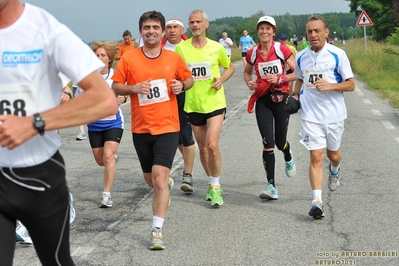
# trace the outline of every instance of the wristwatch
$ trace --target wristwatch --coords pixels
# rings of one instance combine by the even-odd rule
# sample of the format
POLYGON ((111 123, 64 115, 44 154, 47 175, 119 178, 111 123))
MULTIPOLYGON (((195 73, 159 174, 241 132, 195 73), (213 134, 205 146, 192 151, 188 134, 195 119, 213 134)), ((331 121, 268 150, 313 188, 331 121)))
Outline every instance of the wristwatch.
POLYGON ((70 98, 71 99, 72 98, 72 94, 71 93, 67 91, 63 91, 63 93, 67 94, 70 98))
POLYGON ((38 130, 39 133, 42 137, 44 134, 45 120, 41 117, 39 113, 35 113, 34 116, 33 125, 36 130, 38 130))
POLYGON ((186 85, 183 81, 182 84, 182 91, 180 92, 184 92, 186 89, 186 85))

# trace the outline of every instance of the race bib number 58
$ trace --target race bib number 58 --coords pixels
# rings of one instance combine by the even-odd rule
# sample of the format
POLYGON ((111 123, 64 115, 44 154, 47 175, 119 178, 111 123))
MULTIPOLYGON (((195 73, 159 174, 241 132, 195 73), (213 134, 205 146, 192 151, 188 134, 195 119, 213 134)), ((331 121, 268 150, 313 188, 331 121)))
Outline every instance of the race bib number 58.
POLYGON ((156 103, 168 101, 169 100, 168 89, 167 84, 165 79, 156 79, 158 80, 154 80, 150 81, 151 85, 151 89, 149 94, 148 95, 142 94, 138 94, 138 97, 140 106, 143 106, 156 103))

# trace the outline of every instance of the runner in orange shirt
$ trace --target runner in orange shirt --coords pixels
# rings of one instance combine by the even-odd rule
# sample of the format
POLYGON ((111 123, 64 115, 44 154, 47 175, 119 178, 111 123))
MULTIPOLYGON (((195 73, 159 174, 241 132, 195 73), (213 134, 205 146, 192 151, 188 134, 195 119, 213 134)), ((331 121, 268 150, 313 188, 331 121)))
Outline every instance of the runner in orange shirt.
POLYGON ((132 36, 130 31, 129 30, 125 30, 123 34, 123 36, 124 42, 120 43, 119 46, 119 51, 117 55, 115 56, 115 60, 120 60, 120 59, 125 52, 126 54, 126 52, 134 49, 135 47, 134 48, 135 43, 133 42, 132 41, 132 36))
POLYGON ((165 31, 165 19, 161 12, 154 11, 148 11, 141 16, 139 22, 139 29, 145 45, 128 53, 122 57, 112 78, 114 81, 112 87, 117 95, 130 95, 131 103, 131 128, 134 144, 146 182, 154 188, 154 193, 152 206, 153 212, 153 220, 150 249, 166 249, 162 237, 162 229, 170 198, 170 192, 168 188, 168 181, 171 167, 177 149, 180 129, 178 108, 176 95, 193 86, 192 72, 187 67, 181 56, 174 52, 161 48, 161 40, 165 31))

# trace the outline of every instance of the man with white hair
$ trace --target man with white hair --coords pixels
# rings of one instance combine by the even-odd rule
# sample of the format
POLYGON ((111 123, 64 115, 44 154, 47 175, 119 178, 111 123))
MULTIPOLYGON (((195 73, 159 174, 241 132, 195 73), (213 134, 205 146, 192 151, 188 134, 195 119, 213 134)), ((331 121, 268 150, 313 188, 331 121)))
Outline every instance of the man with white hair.
POLYGON ((225 50, 219 43, 209 39, 206 36, 206 30, 209 26, 209 22, 206 13, 201 10, 193 10, 189 16, 189 27, 192 33, 193 37, 187 41, 179 44, 176 48, 176 52, 182 56, 191 70, 194 81, 193 87, 187 91, 184 109, 192 126, 195 137, 199 147, 201 163, 208 177, 209 182, 207 187, 206 200, 211 200, 211 206, 217 207, 223 204, 222 191, 220 183, 221 164, 222 162, 219 146, 219 139, 226 111, 226 101, 223 84, 232 76, 235 70, 234 66, 230 61, 225 50), (221 76, 219 65, 226 69, 221 76))
MULTIPOLYGON (((179 139, 179 143, 178 147, 183 157, 184 163, 184 170, 182 175, 183 181, 181 188, 184 192, 192 192, 193 189, 191 184, 192 180, 193 169, 195 158, 195 143, 192 131, 192 127, 187 118, 187 115, 184 110, 185 96, 185 92, 184 92, 177 95, 178 106, 179 112, 180 128, 179 139)), ((188 39, 188 37, 184 35, 184 25, 182 21, 177 18, 170 18, 165 24, 166 27, 165 32, 165 36, 162 41, 161 44, 163 48, 168 50, 175 51, 176 46, 183 41, 188 39)))
POLYGON ((225 32, 222 33, 222 38, 219 39, 219 43, 222 44, 222 45, 226 50, 228 57, 231 58, 231 48, 233 45, 233 41, 229 38, 227 33, 225 32))

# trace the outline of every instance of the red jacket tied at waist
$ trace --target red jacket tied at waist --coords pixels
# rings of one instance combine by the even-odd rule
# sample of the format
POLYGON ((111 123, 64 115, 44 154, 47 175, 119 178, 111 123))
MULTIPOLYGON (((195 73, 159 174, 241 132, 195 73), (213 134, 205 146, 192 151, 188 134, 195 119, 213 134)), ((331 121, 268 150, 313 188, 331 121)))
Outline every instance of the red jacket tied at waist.
POLYGON ((266 82, 267 83, 257 83, 257 86, 254 92, 250 97, 249 101, 248 102, 248 106, 247 111, 250 113, 252 113, 256 102, 258 99, 266 94, 270 86, 270 84, 266 82))

